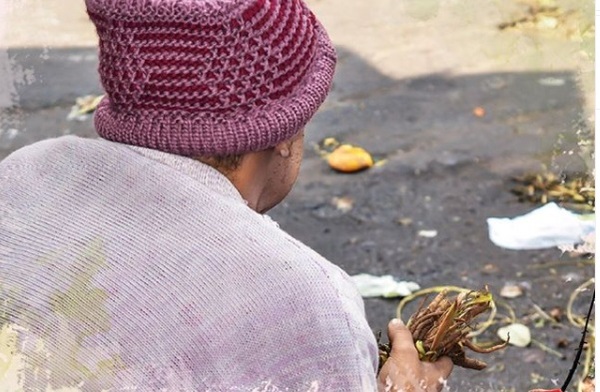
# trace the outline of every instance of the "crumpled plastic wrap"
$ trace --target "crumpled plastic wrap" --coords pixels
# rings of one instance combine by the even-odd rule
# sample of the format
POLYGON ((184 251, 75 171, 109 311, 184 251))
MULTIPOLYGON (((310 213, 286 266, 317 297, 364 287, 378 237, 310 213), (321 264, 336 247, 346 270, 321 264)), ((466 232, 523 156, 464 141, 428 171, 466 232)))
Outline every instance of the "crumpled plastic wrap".
POLYGON ((398 281, 392 275, 377 276, 366 274, 359 274, 351 277, 363 298, 382 297, 387 298, 404 297, 409 295, 416 291, 420 290, 420 286, 416 283, 407 281, 398 281))

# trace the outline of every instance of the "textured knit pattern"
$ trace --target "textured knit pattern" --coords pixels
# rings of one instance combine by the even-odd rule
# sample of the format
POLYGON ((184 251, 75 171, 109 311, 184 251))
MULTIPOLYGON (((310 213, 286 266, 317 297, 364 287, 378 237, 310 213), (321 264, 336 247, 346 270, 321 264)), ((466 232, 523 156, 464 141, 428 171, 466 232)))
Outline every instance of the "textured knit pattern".
POLYGON ((374 391, 377 352, 373 335, 365 319, 363 303, 347 274, 278 228, 272 220, 251 210, 231 183, 213 168, 184 157, 107 141, 82 139, 70 136, 36 143, 11 154, 0 165, 0 390, 50 391, 68 387, 84 391, 374 391))
POLYGON ((336 58, 333 47, 325 31, 302 0, 86 0, 88 14, 96 26, 99 39, 100 76, 107 95, 97 110, 95 120, 98 133, 106 139, 187 156, 206 156, 235 154, 265 149, 294 136, 312 117, 327 95, 333 77, 336 58))

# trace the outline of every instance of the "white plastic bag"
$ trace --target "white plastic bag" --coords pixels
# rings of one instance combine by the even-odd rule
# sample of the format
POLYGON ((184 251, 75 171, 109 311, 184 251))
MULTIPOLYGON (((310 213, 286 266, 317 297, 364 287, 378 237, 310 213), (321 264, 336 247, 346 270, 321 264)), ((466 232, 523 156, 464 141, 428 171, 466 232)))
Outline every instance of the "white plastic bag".
POLYGON ((584 238, 595 230, 595 222, 594 215, 578 215, 560 207, 554 203, 549 203, 527 214, 513 218, 487 218, 490 240, 499 247, 516 250, 549 248, 582 243, 584 238))

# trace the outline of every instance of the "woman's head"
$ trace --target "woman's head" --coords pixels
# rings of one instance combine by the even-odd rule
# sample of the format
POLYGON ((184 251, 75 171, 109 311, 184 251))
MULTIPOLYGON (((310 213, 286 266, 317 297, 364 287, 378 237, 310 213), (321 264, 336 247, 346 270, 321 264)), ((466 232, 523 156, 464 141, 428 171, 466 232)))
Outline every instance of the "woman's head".
POLYGON ((96 25, 100 41, 100 74, 107 96, 98 108, 95 119, 97 132, 106 139, 191 157, 228 157, 268 150, 295 137, 314 114, 325 98, 331 85, 335 63, 335 51, 323 28, 301 0, 86 0, 89 16, 96 25))
POLYGON ((272 147, 261 151, 248 153, 241 155, 236 155, 212 157, 198 157, 197 159, 212 166, 228 177, 248 202, 250 207, 262 214, 281 202, 291 190, 298 176, 303 156, 304 129, 303 129, 291 138, 283 141, 272 147))

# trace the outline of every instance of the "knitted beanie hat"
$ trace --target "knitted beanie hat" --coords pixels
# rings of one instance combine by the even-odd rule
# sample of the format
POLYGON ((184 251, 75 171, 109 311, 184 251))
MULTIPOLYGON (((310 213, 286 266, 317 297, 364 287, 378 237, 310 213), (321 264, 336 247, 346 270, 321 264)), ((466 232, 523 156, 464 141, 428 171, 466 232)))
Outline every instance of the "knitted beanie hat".
POLYGON ((323 102, 330 88, 336 60, 335 51, 325 31, 302 0, 86 0, 87 11, 97 30, 99 38, 99 73, 106 95, 95 113, 95 127, 99 135, 108 140, 155 149, 185 156, 220 156, 263 150, 292 137, 307 123, 323 102))

